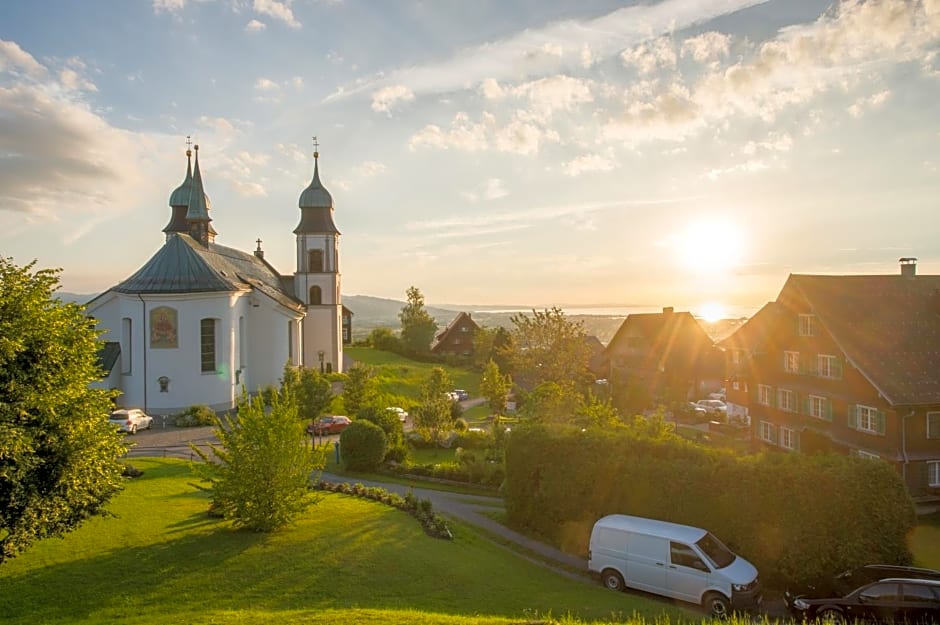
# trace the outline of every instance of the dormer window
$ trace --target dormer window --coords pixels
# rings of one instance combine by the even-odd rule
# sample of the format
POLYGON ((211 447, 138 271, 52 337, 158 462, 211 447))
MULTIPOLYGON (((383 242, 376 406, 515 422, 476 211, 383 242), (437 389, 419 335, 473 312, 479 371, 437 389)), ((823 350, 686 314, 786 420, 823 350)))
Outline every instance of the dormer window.
POLYGON ((811 314, 799 314, 799 336, 817 336, 816 320, 816 316, 811 314))

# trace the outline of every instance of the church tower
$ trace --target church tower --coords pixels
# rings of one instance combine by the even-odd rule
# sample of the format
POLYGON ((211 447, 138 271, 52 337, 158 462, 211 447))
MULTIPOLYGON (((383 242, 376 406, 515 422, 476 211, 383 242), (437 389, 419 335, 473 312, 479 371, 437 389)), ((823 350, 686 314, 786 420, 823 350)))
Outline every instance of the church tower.
POLYGON ((318 368, 323 371, 341 372, 343 368, 342 331, 341 276, 339 266, 339 243, 340 233, 333 222, 333 199, 320 181, 318 167, 319 152, 315 141, 315 167, 312 181, 299 197, 300 222, 293 232, 296 236, 296 270, 294 282, 297 298, 306 303, 306 315, 303 321, 302 338, 302 361, 305 367, 318 368))

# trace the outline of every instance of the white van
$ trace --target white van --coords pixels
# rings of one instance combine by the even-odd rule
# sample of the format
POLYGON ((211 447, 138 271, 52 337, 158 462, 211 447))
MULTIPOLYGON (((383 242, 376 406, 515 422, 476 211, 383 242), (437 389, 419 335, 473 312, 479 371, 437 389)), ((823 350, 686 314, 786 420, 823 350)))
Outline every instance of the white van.
POLYGON ((592 531, 590 542, 589 570, 600 574, 604 586, 618 591, 628 587, 702 605, 715 617, 725 617, 732 611, 746 610, 761 605, 761 590, 756 567, 732 552, 714 536, 703 529, 656 520, 624 515, 608 515, 597 521, 592 531))

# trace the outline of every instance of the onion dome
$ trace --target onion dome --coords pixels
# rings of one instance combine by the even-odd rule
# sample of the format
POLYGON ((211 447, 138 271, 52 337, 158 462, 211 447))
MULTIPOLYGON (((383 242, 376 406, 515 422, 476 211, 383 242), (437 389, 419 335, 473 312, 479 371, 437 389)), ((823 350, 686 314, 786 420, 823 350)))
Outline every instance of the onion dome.
POLYGON ((172 209, 171 217, 170 221, 162 231, 168 234, 174 232, 188 232, 188 225, 186 219, 193 179, 192 174, 191 150, 187 149, 186 153, 187 157, 187 170, 185 179, 181 185, 171 193, 169 204, 172 209))
POLYGON ((333 205, 333 200, 331 195, 322 184, 319 177, 318 165, 319 151, 314 151, 315 167, 312 181, 299 197, 299 207, 301 211, 301 221, 293 232, 297 234, 328 233, 340 234, 332 219, 333 205))

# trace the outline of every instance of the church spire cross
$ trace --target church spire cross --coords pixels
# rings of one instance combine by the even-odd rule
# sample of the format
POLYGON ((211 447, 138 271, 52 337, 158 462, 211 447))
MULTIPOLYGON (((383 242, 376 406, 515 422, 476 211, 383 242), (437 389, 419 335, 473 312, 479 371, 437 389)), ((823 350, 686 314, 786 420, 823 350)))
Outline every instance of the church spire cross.
POLYGON ((191 151, 192 143, 191 136, 187 134, 186 139, 186 143, 187 147, 186 154, 188 157, 192 155, 192 149, 191 151))
POLYGON ((315 152, 314 150, 314 155, 315 159, 318 159, 319 155, 318 147, 319 147, 317 136, 313 136, 312 138, 315 152))
POLYGON ((261 251, 261 245, 263 241, 259 238, 256 240, 257 246, 257 250, 255 251, 261 251))

